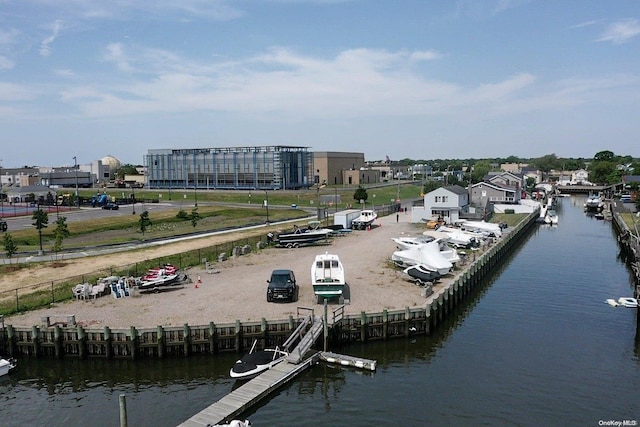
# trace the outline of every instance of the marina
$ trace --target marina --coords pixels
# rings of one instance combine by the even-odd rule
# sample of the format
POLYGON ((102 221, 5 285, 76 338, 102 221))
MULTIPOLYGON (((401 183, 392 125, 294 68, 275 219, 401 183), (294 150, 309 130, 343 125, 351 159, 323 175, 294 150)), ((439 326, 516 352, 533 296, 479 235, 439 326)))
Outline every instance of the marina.
MULTIPOLYGON (((241 416, 256 426, 292 424, 317 425, 388 425, 390 412, 394 414, 393 423, 409 425, 464 424, 470 418, 490 426, 512 421, 524 426, 554 425, 560 422, 571 425, 597 425, 598 420, 620 417, 634 419, 635 392, 640 376, 637 369, 640 350, 636 309, 613 308, 602 302, 607 298, 633 295, 631 271, 618 256, 619 248, 610 224, 583 214, 581 199, 563 198, 557 209, 563 223, 555 229, 541 224, 504 264, 493 270, 429 336, 410 333, 408 338, 357 342, 336 347, 336 352, 377 360, 377 371, 345 369, 337 364, 317 363, 269 396, 268 404, 258 405, 241 416), (601 386, 616 377, 616 386, 603 393, 601 386), (398 399, 388 400, 388 390, 393 390, 398 399), (563 267, 569 262, 574 268, 563 267)), ((142 362, 132 360, 25 358, 1 385, 2 419, 11 419, 9 426, 23 425, 36 417, 42 424, 59 425, 61 419, 68 425, 84 425, 90 418, 95 426, 113 426, 118 417, 118 393, 127 394, 130 425, 176 426, 225 396, 235 388, 227 373, 238 354, 222 352, 214 357, 195 354, 188 358, 147 359, 142 362), (101 406, 103 416, 93 421, 87 408, 101 406)), ((389 315, 388 324, 398 328, 402 322, 389 315)))

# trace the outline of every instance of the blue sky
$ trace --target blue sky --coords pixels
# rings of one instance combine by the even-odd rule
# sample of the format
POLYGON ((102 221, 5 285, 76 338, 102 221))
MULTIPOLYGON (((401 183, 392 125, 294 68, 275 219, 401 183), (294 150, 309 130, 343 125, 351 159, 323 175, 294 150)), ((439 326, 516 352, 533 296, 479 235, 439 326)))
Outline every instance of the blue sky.
POLYGON ((635 0, 575 0, 557 1, 513 0, 112 0, 0 0, 0 166, 11 167, 26 165, 52 166, 89 162, 109 154, 127 163, 141 163, 148 149, 280 145, 306 146, 315 151, 364 152, 366 160, 455 158, 536 157, 554 153, 560 157, 591 157, 601 149, 640 158, 640 3, 635 0))

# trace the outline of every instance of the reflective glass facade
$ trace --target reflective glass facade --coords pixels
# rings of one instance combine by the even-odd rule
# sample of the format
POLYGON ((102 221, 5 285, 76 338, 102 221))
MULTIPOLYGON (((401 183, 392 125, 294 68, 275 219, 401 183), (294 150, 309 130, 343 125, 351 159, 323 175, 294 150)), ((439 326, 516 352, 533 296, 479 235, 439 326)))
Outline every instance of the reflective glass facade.
POLYGON ((145 157, 148 188, 247 189, 297 189, 310 187, 313 182, 313 153, 306 147, 282 146, 266 146, 260 147, 197 148, 191 149, 150 149, 145 157))

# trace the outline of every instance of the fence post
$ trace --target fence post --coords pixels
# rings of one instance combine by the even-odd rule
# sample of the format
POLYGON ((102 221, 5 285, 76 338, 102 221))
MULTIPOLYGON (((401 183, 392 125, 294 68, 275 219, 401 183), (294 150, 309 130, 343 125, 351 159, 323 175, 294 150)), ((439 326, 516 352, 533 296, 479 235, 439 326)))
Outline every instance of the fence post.
POLYGON ((15 290, 16 294, 16 310, 17 312, 21 311, 19 309, 19 304, 18 289, 15 290))
POLYGON ((54 287, 54 283, 52 280, 51 285, 51 289, 52 303, 55 303, 55 298, 54 287))

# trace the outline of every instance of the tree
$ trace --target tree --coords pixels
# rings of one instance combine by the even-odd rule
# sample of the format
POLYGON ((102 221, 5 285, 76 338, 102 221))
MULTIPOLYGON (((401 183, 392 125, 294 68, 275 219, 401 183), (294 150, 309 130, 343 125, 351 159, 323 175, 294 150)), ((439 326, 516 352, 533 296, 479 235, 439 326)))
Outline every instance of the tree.
POLYGON ((491 168, 489 161, 483 160, 484 161, 479 161, 474 164, 472 174, 472 181, 477 183, 483 181, 484 176, 487 175, 491 168))
POLYGON ((594 161, 591 165, 589 171, 589 181, 593 183, 600 184, 614 184, 620 181, 620 174, 616 167, 616 163, 612 161, 600 160, 602 161, 594 161))
POLYGON ((135 165, 129 164, 124 164, 119 168, 115 171, 115 175, 120 179, 123 180, 126 174, 127 175, 139 175, 139 173, 135 165))
POLYGON ((138 220, 139 226, 139 228, 143 235, 148 228, 148 227, 152 225, 152 222, 149 217, 149 212, 145 210, 140 215, 139 222, 138 220))
POLYGON ((198 208, 194 207, 191 212, 190 219, 192 226, 195 228, 198 222, 201 218, 201 217, 198 212, 197 213, 198 208))
POLYGON ((358 188, 354 193, 353 199, 355 200, 359 203, 364 202, 362 203, 366 203, 368 196, 366 189, 361 185, 360 184, 358 188))
POLYGON ((56 254, 62 250, 62 243, 64 239, 70 235, 66 221, 68 219, 64 216, 60 216, 56 221, 56 226, 53 232, 54 236, 54 244, 52 249, 56 254))
POLYGON ((48 214, 39 207, 33 212, 32 219, 35 221, 31 224, 35 226, 38 231, 39 239, 40 252, 44 251, 43 250, 42 241, 42 229, 46 228, 48 224, 48 214))
POLYGON ((614 156, 613 152, 608 150, 604 150, 599 152, 594 155, 594 161, 609 161, 613 160, 614 156))
POLYGON ((541 171, 545 174, 547 174, 553 169, 558 169, 562 168, 562 161, 558 159, 555 154, 549 154, 536 159, 533 159, 531 163, 541 171))
POLYGON ((17 252, 17 246, 12 237, 10 233, 5 233, 3 237, 3 246, 5 250, 5 252, 11 263, 11 259, 13 255, 17 252))

